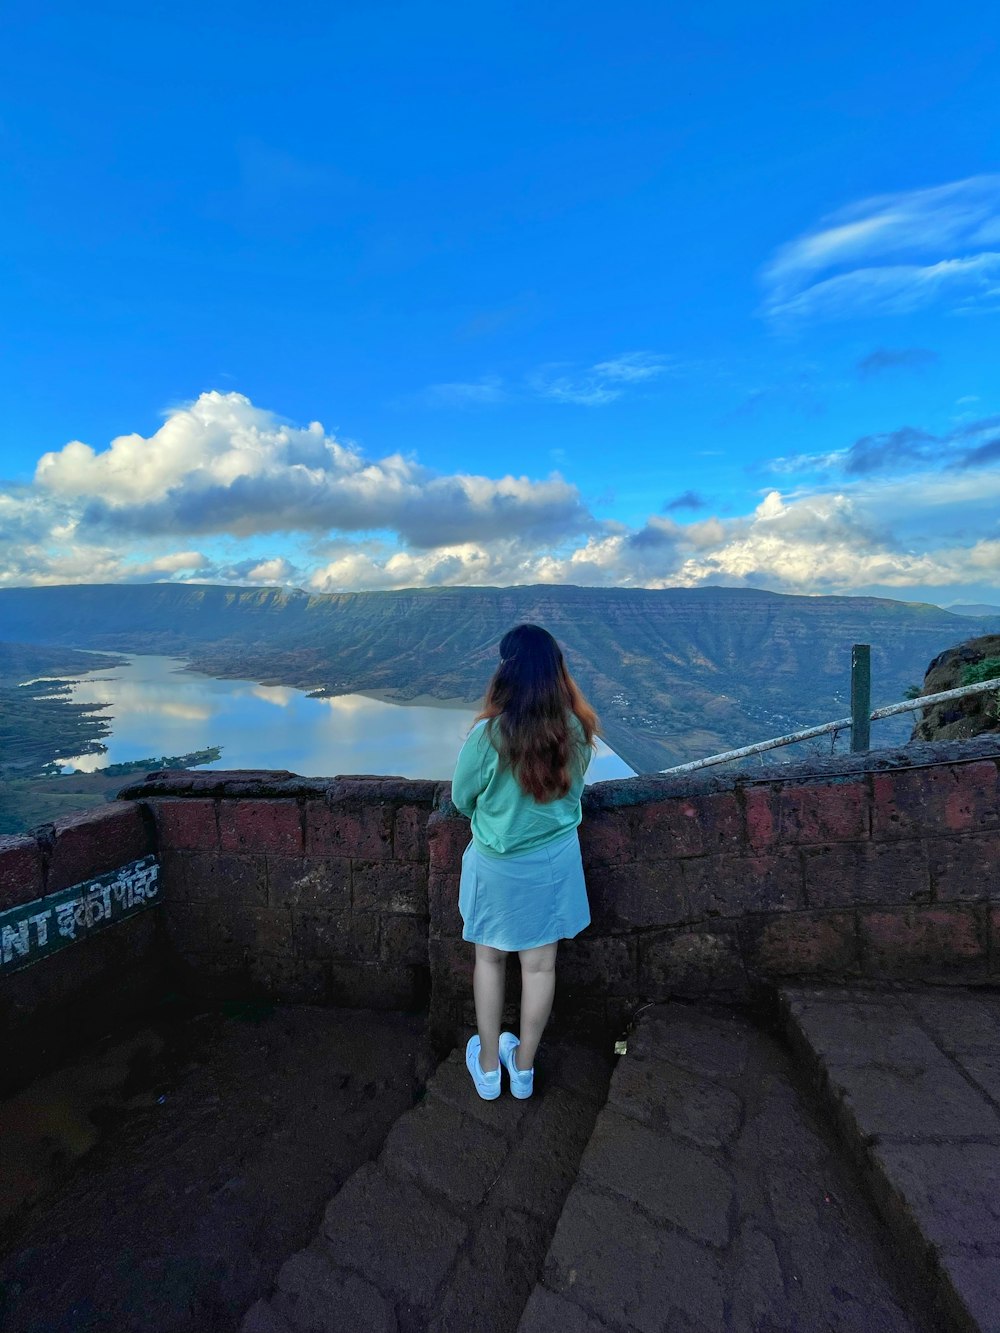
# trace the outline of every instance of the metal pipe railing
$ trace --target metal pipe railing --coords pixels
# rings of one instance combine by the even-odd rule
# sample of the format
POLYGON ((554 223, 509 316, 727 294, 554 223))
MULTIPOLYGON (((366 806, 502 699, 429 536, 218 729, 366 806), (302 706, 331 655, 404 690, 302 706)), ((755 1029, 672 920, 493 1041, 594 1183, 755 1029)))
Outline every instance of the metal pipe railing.
MULTIPOLYGON (((674 775, 691 772, 714 765, 748 757, 790 744, 852 728, 852 717, 844 718, 736 749, 731 750, 659 771, 660 775, 674 775)), ((920 710, 941 702, 992 691, 1000 692, 1000 679, 993 679, 882 707, 871 712, 868 720, 874 721, 906 712, 920 710)))

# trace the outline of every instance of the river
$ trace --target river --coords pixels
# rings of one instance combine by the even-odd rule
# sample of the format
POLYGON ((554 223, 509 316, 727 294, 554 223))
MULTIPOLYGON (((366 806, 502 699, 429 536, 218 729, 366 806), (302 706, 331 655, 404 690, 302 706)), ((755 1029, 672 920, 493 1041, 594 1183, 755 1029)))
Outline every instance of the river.
MULTIPOLYGON (((335 774, 383 774, 450 780, 459 750, 476 711, 464 704, 395 704, 361 694, 316 699, 292 687, 262 685, 246 680, 218 679, 184 670, 184 660, 172 657, 128 654, 126 664, 72 680, 72 702, 107 703, 111 734, 105 738, 108 753, 67 759, 63 768, 84 771, 153 756, 175 756, 217 745, 223 749, 220 761, 203 767, 286 769, 304 776, 331 776, 335 774)), ((588 783, 633 775, 633 769, 601 742, 588 772, 588 783)))

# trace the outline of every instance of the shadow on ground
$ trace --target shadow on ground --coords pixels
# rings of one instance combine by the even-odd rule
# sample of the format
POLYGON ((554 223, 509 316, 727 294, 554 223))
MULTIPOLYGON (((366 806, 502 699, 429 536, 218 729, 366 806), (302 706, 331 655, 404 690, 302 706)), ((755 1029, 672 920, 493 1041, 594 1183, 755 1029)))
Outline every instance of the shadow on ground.
POLYGON ((0 1105, 0 1213, 4 1256, 0 1262, 0 1327, 22 1333, 196 1333, 235 1329, 251 1301, 269 1289, 283 1260, 310 1240, 330 1198, 358 1166, 378 1151, 392 1123, 415 1101, 432 1066, 422 1017, 313 1008, 235 1005, 205 1010, 176 999, 163 1004, 145 1026, 95 1044, 76 1062, 0 1105))

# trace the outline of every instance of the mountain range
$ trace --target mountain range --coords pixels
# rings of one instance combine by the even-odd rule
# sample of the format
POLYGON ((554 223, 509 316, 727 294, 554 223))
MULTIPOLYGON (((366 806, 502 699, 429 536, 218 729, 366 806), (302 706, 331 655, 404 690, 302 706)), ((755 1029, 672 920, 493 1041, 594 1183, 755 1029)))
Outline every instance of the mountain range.
MULTIPOLYGON (((897 701, 909 686, 920 682, 930 659, 961 640, 992 630, 989 618, 970 619, 928 604, 869 597, 805 596, 720 587, 650 590, 543 585, 500 588, 470 587, 312 595, 296 589, 255 589, 209 585, 139 584, 0 588, 0 640, 179 656, 206 674, 288 685, 323 694, 377 692, 403 703, 422 695, 476 702, 496 663, 496 645, 506 629, 524 620, 542 624, 562 642, 570 669, 597 708, 607 742, 637 771, 650 771, 848 714, 851 645, 860 641, 872 647, 873 706, 897 701)), ((891 744, 909 735, 910 721, 876 724, 873 744, 891 744)))

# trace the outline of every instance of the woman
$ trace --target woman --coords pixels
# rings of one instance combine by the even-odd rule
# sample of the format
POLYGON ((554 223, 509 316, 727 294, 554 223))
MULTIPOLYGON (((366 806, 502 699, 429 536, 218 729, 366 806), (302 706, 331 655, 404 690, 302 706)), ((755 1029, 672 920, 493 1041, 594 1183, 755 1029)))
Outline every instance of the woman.
POLYGON ((576 936, 590 920, 577 831, 581 818, 581 796, 598 722, 566 668, 560 648, 548 631, 527 623, 509 631, 500 642, 500 663, 487 688, 484 707, 460 753, 452 786, 452 802, 472 820, 472 841, 464 852, 459 897, 465 939, 475 943, 474 995, 478 1033, 469 1040, 465 1058, 479 1097, 490 1100, 500 1095, 500 1061, 508 1071, 512 1095, 521 1099, 532 1095, 534 1056, 553 1004, 557 940, 576 936), (522 977, 520 1038, 500 1030, 508 953, 519 953, 522 977))

